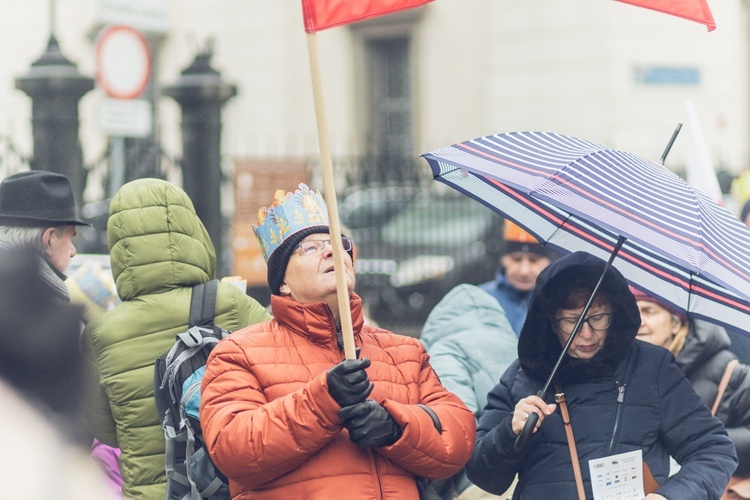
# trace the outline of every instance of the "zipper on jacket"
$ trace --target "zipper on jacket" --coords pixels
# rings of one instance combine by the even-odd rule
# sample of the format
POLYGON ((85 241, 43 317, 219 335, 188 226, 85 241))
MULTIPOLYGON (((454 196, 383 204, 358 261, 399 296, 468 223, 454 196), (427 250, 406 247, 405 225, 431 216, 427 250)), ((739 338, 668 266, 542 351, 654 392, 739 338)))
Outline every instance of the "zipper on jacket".
POLYGON ((334 326, 334 332, 337 346, 340 353, 344 352, 342 329, 340 325, 337 325, 334 319, 333 314, 329 307, 327 312, 330 321, 334 326))
POLYGON ((371 448, 368 448, 368 452, 373 462, 374 466, 374 470, 375 476, 378 486, 378 493, 379 491, 378 499, 381 500, 385 498, 383 492, 382 485, 379 468, 377 454, 373 452, 371 448))
POLYGON ((612 436, 607 454, 607 456, 611 455, 615 444, 617 435, 619 430, 619 426, 623 405, 626 386, 625 384, 621 385, 616 382, 618 390, 617 402, 616 415, 613 429, 612 436))
POLYGON ((343 352, 344 350, 343 338, 342 331, 340 326, 336 326, 336 340, 339 351, 339 352, 343 352))

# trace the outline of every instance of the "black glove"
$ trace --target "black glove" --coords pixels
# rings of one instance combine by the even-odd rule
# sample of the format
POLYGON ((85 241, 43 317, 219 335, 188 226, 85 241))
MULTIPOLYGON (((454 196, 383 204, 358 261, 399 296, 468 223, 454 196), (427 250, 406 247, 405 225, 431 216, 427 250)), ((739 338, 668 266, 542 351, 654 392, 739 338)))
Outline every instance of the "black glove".
POLYGON ((365 369, 371 365, 370 359, 364 358, 363 359, 345 360, 337 364, 327 372, 326 377, 329 392, 334 399, 342 408, 348 406, 362 402, 368 397, 374 386, 369 380, 365 369))
POLYGON ((368 400, 351 406, 343 407, 338 416, 343 419, 345 427, 349 430, 350 440, 359 446, 364 448, 368 447, 389 446, 396 442, 402 436, 402 429, 391 416, 386 409, 373 400, 368 400))

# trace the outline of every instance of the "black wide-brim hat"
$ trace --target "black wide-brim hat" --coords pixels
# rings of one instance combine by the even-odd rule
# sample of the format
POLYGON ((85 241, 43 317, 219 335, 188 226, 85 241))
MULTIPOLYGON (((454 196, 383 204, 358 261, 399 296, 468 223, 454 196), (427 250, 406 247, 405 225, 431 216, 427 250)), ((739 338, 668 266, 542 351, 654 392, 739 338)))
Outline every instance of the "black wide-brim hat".
POLYGON ((90 224, 81 220, 77 213, 75 199, 70 181, 67 177, 61 174, 45 171, 35 170, 14 174, 7 177, 0 182, 0 225, 13 226, 47 227, 52 226, 81 225, 89 226, 90 224))

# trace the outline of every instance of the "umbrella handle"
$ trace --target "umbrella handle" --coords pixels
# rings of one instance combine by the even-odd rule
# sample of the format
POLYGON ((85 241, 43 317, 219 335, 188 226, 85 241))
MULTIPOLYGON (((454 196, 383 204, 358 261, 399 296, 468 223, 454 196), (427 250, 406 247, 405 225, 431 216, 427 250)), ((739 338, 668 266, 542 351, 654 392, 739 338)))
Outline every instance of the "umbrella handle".
POLYGON ((536 412, 529 413, 523 429, 516 439, 514 446, 515 451, 519 453, 522 451, 525 446, 528 439, 532 434, 538 420, 539 416, 536 412))

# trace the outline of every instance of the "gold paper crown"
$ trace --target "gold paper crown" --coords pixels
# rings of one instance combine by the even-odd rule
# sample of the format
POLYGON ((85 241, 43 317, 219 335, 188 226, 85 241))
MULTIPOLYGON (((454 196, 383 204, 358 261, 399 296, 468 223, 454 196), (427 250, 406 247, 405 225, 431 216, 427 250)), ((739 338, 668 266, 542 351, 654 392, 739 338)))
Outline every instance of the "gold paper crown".
POLYGON ((285 194, 283 190, 276 190, 273 202, 269 207, 261 207, 258 212, 257 225, 253 225, 253 230, 259 242, 264 259, 268 262, 270 256, 287 238, 305 228, 319 226, 328 226, 329 222, 326 204, 318 191, 312 191, 305 183, 300 183, 298 189, 294 192, 289 192, 285 194))

